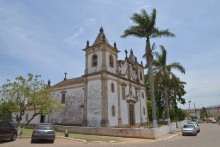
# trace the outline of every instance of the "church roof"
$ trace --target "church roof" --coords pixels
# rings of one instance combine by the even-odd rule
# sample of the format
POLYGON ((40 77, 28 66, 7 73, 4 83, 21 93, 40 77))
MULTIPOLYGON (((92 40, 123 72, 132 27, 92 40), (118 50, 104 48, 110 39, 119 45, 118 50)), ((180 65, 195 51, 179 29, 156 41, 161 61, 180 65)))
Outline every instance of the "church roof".
POLYGON ((64 80, 54 85, 55 87, 59 87, 70 86, 75 84, 79 84, 84 83, 84 77, 78 77, 80 78, 75 78, 64 80))
POLYGON ((109 44, 109 43, 104 33, 104 31, 102 27, 101 26, 100 31, 93 44, 94 45, 95 45, 105 42, 109 44))

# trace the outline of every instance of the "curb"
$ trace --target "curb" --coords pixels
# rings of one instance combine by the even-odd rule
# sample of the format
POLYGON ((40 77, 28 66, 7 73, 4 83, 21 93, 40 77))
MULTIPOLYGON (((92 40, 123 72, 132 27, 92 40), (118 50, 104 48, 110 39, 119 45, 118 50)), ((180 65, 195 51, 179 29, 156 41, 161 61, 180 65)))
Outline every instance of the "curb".
MULTIPOLYGON (((58 138, 63 139, 76 141, 80 142, 87 143, 88 141, 81 139, 76 139, 67 137, 57 136, 55 137, 58 138)), ((24 139, 31 138, 31 136, 17 136, 17 138, 21 139, 26 138, 24 139)), ((91 143, 102 143, 105 141, 91 141, 91 143)), ((108 141, 110 142, 105 142, 108 143, 115 143, 118 141, 108 141)))
MULTIPOLYGON (((82 142, 86 143, 88 141, 81 139, 76 139, 67 137, 57 136, 56 137, 56 138, 67 139, 68 140, 72 140, 80 142, 82 142)), ((24 138, 31 138, 31 136, 18 136, 16 137, 21 139, 24 138)))
POLYGON ((157 142, 165 141, 174 137, 181 134, 181 132, 178 132, 178 133, 163 139, 158 139, 157 142))

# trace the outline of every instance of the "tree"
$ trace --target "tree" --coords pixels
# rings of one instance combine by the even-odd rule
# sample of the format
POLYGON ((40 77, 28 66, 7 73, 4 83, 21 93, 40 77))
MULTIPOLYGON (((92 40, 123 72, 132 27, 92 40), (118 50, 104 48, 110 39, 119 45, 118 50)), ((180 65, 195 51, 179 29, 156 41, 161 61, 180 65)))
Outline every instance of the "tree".
MULTIPOLYGON (((184 104, 186 103, 185 98, 182 97, 186 94, 184 87, 184 86, 186 83, 180 80, 181 79, 175 76, 171 76, 169 83, 169 86, 168 91, 170 107, 173 108, 174 108, 176 114, 178 110, 177 102, 182 103, 180 104, 184 104)), ((166 107, 166 102, 165 104, 163 85, 162 78, 159 79, 161 80, 157 79, 154 81, 155 89, 155 96, 156 96, 155 100, 157 108, 158 114, 158 118, 162 119, 164 118, 163 113, 166 107)), ((148 97, 150 96, 149 89, 150 89, 149 86, 148 76, 146 73, 145 77, 145 81, 146 93, 148 97)), ((152 118, 150 115, 153 113, 149 111, 149 114, 150 120, 152 120, 152 118)), ((154 77, 156 74, 157 73, 154 73, 154 77)), ((148 106, 147 104, 148 108, 149 108, 149 103, 148 106)), ((151 109, 150 109, 148 110, 153 110, 151 109)))
POLYGON ((184 86, 186 83, 182 81, 180 81, 180 79, 175 76, 172 76, 169 83, 169 92, 170 106, 174 108, 176 114, 178 110, 177 102, 178 102, 184 105, 186 103, 185 98, 182 97, 186 94, 185 88, 184 90, 184 86))
POLYGON ((12 111, 15 107, 13 103, 9 102, 4 102, 0 104, 0 120, 7 120, 11 121, 12 119, 12 112, 14 111, 12 111))
POLYGON ((208 114, 206 109, 207 108, 203 107, 202 108, 200 111, 200 117, 204 120, 206 120, 208 118, 208 114))
MULTIPOLYGON (((167 53, 165 48, 161 44, 160 49, 161 47, 161 53, 156 52, 155 55, 156 59, 153 62, 154 70, 156 71, 155 80, 158 81, 162 81, 163 85, 163 88, 166 106, 167 122, 169 124, 171 123, 170 119, 170 115, 169 110, 170 109, 169 96, 168 91, 169 93, 169 88, 170 78, 172 77, 176 77, 174 73, 172 73, 171 69, 176 69, 182 73, 185 73, 185 69, 184 68, 180 63, 176 62, 174 62, 168 65, 166 63, 167 57, 167 53)), ((157 83, 156 86, 158 85, 157 83)))
POLYGON ((32 116, 27 120, 26 124, 24 124, 24 127, 32 121, 36 116, 41 114, 45 115, 51 112, 51 110, 60 110, 61 106, 60 102, 52 98, 50 93, 52 89, 50 86, 46 85, 43 81, 39 79, 41 77, 38 75, 34 76, 33 74, 28 74, 28 78, 27 79, 21 76, 17 77, 14 81, 7 80, 7 83, 2 86, 1 89, 1 100, 5 102, 9 102, 15 106, 10 108, 14 108, 10 110, 13 112, 16 112, 17 116, 16 115, 16 120, 19 131, 21 129, 20 128, 22 117, 25 113, 25 112, 29 110, 33 110, 34 112, 32 116))
POLYGON ((151 15, 148 15, 146 11, 143 9, 142 9, 140 14, 136 13, 133 14, 131 18, 131 19, 135 24, 135 25, 130 27, 124 31, 123 35, 121 37, 125 38, 129 36, 134 36, 140 38, 144 38, 146 39, 146 43, 144 56, 146 57, 146 61, 148 70, 149 78, 150 90, 150 94, 152 102, 152 111, 153 123, 153 127, 156 128, 158 127, 156 117, 155 98, 154 83, 152 66, 153 58, 152 49, 150 43, 150 39, 152 38, 156 38, 164 36, 167 37, 172 37, 176 36, 167 29, 165 30, 159 30, 156 26, 156 9, 153 9, 151 15))

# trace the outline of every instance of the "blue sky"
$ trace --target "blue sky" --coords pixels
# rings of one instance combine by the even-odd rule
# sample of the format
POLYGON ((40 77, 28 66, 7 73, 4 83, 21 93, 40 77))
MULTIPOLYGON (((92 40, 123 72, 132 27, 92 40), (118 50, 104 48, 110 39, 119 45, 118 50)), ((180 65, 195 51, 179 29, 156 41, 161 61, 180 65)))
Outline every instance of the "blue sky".
MULTIPOLYGON (((117 47, 121 52, 118 59, 124 59, 124 50, 132 48, 139 61, 145 61, 142 57, 145 45, 145 40, 133 37, 129 37, 125 39, 119 37, 125 29, 132 25, 130 18, 134 12, 139 13, 141 9, 145 9, 149 14, 155 7, 157 10, 157 19, 156 26, 162 29, 168 28, 177 36, 174 38, 163 38, 150 40, 158 45, 162 45, 167 49, 168 55, 167 63, 175 62, 180 62, 186 69, 186 74, 183 75, 177 72, 176 73, 183 81, 187 82, 185 98, 187 102, 191 99, 191 108, 193 103, 198 107, 220 104, 220 67, 220 48, 220 43, 219 39, 220 29, 220 11, 219 7, 220 3, 218 0, 168 0, 164 1, 158 0, 119 0, 115 1, 111 0, 0 0, 0 85, 4 84, 7 79, 13 79, 19 75, 26 76, 27 73, 40 74, 45 81, 51 80, 52 84, 59 82, 64 79, 64 72, 68 73, 67 78, 79 77, 84 73, 85 57, 83 49, 86 45, 88 39, 92 45, 99 31, 100 26, 102 26, 110 44, 117 43, 117 47)), ((188 103, 180 107, 188 109, 188 103)))

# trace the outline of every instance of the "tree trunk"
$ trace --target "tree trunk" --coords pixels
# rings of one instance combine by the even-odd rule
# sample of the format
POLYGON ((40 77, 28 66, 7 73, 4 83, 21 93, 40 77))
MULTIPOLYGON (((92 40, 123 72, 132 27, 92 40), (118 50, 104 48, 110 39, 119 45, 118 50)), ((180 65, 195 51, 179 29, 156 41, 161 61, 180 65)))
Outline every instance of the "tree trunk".
POLYGON ((152 51, 150 47, 149 37, 148 39, 147 37, 146 44, 146 50, 145 50, 147 57, 146 55, 147 61, 148 73, 149 77, 150 93, 152 104, 152 114, 153 124, 153 128, 157 128, 158 127, 156 115, 155 97, 154 84, 153 71, 152 67, 153 59, 152 51))
POLYGON ((17 134, 20 135, 21 133, 20 121, 17 121, 17 134))
POLYGON ((166 107, 167 120, 167 124, 170 125, 171 123, 170 118, 169 107, 169 103, 167 90, 168 88, 167 87, 167 83, 168 82, 164 81, 164 92, 166 107))

